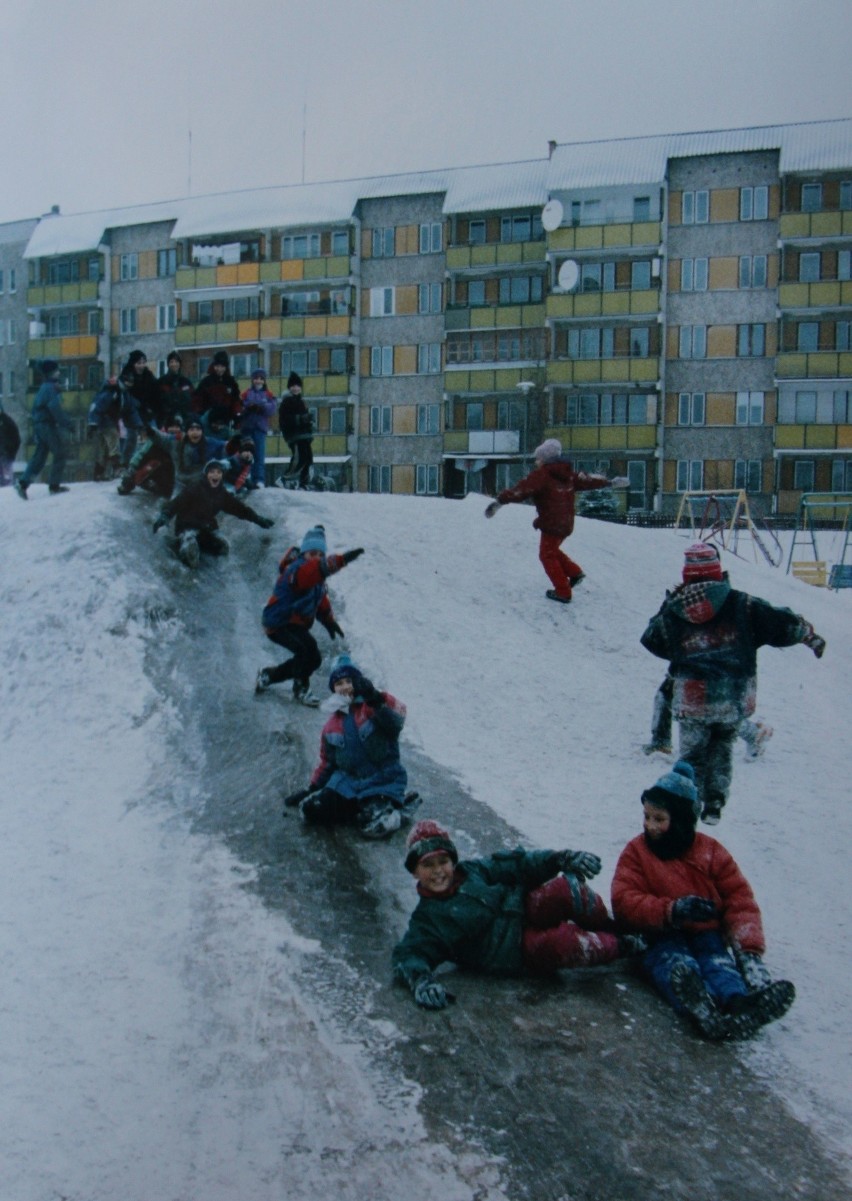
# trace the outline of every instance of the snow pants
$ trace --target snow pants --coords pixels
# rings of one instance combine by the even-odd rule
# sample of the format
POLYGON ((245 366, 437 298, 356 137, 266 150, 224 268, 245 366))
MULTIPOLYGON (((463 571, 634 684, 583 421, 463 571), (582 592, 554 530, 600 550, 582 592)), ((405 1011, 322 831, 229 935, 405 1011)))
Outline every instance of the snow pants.
POLYGON ((261 430, 251 430, 249 434, 254 444, 254 457, 250 475, 252 483, 258 486, 265 484, 266 433, 261 430))
POLYGON ((270 683, 277 683, 292 679, 307 688, 311 675, 321 666, 322 656, 315 638, 306 627, 294 624, 283 626, 273 630, 266 629, 267 636, 278 645, 292 652, 293 657, 282 664, 266 668, 270 683))
POLYGON ((572 582, 583 574, 581 568, 561 550, 561 544, 564 540, 563 536, 541 532, 540 538, 539 559, 558 596, 568 598, 572 597, 572 582))
POLYGON ((729 794, 732 776, 732 751, 739 723, 704 722, 691 718, 681 718, 680 723, 680 734, 679 747, 680 757, 690 763, 694 770, 699 798, 703 806, 715 800, 723 807, 729 794))
POLYGON ((113 479, 120 464, 119 441, 119 434, 117 426, 111 426, 102 429, 98 429, 95 436, 95 446, 94 450, 95 458, 95 478, 106 479, 113 479))
POLYGON ((707 931, 696 934, 674 933, 665 937, 646 952, 642 959, 642 969, 658 991, 677 1012, 685 1011, 673 993, 670 982, 672 972, 677 963, 685 962, 699 972, 707 990, 723 1009, 732 998, 748 994, 748 989, 731 953, 717 931, 707 931))
MULTIPOLYGON (((651 730, 651 743, 655 746, 670 746, 672 738, 672 704, 674 685, 672 676, 667 674, 654 697, 651 730)), ((747 718, 743 718, 737 729, 737 737, 741 738, 750 749, 755 748, 760 726, 747 718)))
POLYGON ((300 805, 300 813, 305 823, 320 825, 353 825, 366 837, 381 838, 390 834, 401 827, 401 815, 399 803, 389 796, 377 795, 365 798, 346 797, 330 788, 325 788, 308 796, 300 805))
POLYGON ((43 470, 49 455, 53 455, 48 481, 50 488, 58 488, 61 483, 67 457, 67 445, 64 433, 54 425, 46 422, 37 421, 32 425, 36 444, 34 453, 21 477, 21 482, 28 486, 43 470))
POLYGON ((289 478, 298 477, 299 486, 303 488, 307 487, 310 477, 310 470, 313 462, 312 444, 310 438, 293 442, 291 446, 292 456, 286 474, 289 478))
POLYGON ((613 932, 614 924, 601 897, 575 875, 559 875, 526 895, 522 949, 525 969, 532 974, 540 975, 551 974, 561 968, 584 967, 611 962, 618 956, 618 940, 613 932))

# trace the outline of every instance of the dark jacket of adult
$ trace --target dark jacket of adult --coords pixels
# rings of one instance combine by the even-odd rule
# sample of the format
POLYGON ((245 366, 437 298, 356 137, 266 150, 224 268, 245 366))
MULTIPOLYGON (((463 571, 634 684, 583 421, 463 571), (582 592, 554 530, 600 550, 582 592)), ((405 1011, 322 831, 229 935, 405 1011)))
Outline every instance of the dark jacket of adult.
POLYGON ((241 519, 263 526, 266 522, 258 513, 238 499, 221 484, 213 488, 205 475, 202 480, 189 485, 164 505, 161 511, 167 518, 175 517, 175 530, 178 534, 187 529, 214 530, 218 528, 217 516, 223 512, 241 519))
POLYGON ((156 378, 147 366, 140 372, 136 372, 134 365, 145 357, 141 351, 133 351, 123 369, 120 377, 125 393, 121 416, 126 426, 132 429, 138 429, 147 424, 162 425, 164 415, 161 406, 161 395, 156 378))
POLYGON ((216 372, 214 364, 211 364, 206 374, 197 387, 192 402, 194 412, 207 415, 208 424, 227 425, 238 424, 242 409, 242 404, 238 383, 227 368, 221 375, 216 372))
POLYGON ((19 428, 13 418, 0 408, 0 459, 11 462, 15 459, 21 444, 21 438, 19 428))
POLYGON ((158 385, 160 397, 160 410, 166 420, 178 415, 184 421, 192 410, 193 385, 189 378, 179 373, 174 373, 168 370, 158 378, 158 385))
POLYGON ((561 457, 537 467, 516 485, 500 492, 496 498, 501 505, 529 501, 534 503, 538 514, 532 525, 545 534, 567 537, 573 532, 575 515, 575 492, 603 488, 609 486, 610 481, 603 477, 575 471, 569 459, 561 457))
POLYGON ((313 424, 311 416, 301 394, 294 394, 288 391, 282 398, 278 413, 280 431, 291 448, 295 442, 313 440, 313 424))

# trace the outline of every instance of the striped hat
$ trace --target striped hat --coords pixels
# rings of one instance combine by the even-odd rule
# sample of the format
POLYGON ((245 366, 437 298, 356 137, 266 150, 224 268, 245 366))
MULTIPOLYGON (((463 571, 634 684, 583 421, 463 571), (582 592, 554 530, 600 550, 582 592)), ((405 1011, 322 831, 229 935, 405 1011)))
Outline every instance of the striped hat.
POLYGON ((721 581, 723 577, 723 571, 719 553, 715 546, 702 542, 698 542, 689 546, 685 552, 685 560, 682 573, 683 583, 689 583, 705 580, 712 580, 721 581))
POLYGON ((413 874, 418 864, 428 857, 441 853, 448 854, 454 864, 458 864, 458 852, 448 833, 433 820, 428 819, 417 822, 408 837, 405 864, 406 869, 413 874))

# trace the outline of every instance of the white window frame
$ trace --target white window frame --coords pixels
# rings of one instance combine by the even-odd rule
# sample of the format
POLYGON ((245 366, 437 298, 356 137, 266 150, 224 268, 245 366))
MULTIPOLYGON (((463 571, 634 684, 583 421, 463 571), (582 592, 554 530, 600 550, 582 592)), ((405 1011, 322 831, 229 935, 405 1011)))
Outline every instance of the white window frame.
POLYGON ((764 425, 765 393, 760 390, 742 390, 736 392, 735 423, 739 425, 764 425))
POLYGON ((121 281, 133 281, 138 279, 138 252, 128 252, 120 255, 120 277, 121 281))
POLYGON ((766 357, 766 323, 757 322, 753 323, 743 323, 738 325, 737 338, 737 357, 766 357))
POLYGON ((683 426, 704 426, 706 421, 706 394, 702 392, 680 392, 678 400, 678 425, 683 426))
POLYGON ((439 489, 439 469, 437 465, 431 464, 416 464, 416 476, 415 491, 417 495, 438 495, 439 489))
POLYGON ((762 463, 760 459, 743 460, 737 459, 734 464, 734 487, 751 494, 759 493, 762 489, 762 463))
POLYGON ((124 308, 119 310, 119 329, 121 335, 137 334, 137 309, 133 307, 131 308, 124 308))
POLYGON ((679 331, 679 359, 705 359, 707 355, 707 325, 682 325, 679 331))
POLYGON ((676 460, 676 491, 680 493, 690 491, 699 491, 703 489, 704 467, 704 460, 676 460))
POLYGON ((801 195, 801 212, 815 212, 822 211, 823 203, 823 192, 822 183, 818 182, 811 182, 802 184, 801 195), (806 207, 805 198, 806 194, 815 198, 817 203, 813 204, 809 201, 806 207))
POLYGON ((329 434, 338 436, 347 434, 348 424, 347 407, 343 405, 330 406, 329 413, 329 434))
POLYGON ((372 229, 371 248, 373 258, 395 257, 395 227, 391 226, 383 226, 372 229))
POLYGON ((697 190, 686 190, 682 193, 681 204, 681 224, 685 225, 704 224, 709 222, 709 192, 706 188, 697 190))
POLYGON ((799 264, 798 281, 807 283, 819 282, 821 277, 821 253, 818 251, 810 251, 806 252, 802 252, 799 257, 799 264))
POLYGON ((388 494, 392 492, 392 469, 390 464, 383 465, 373 465, 369 467, 369 489, 370 493, 384 493, 388 494))
POLYGON ((418 355, 417 362, 417 374, 439 374, 441 370, 441 343, 435 343, 419 344, 417 350, 418 355))
POLYGON ((157 306, 157 332, 168 332, 173 331, 176 327, 176 303, 169 303, 157 306))
POLYGON ((9 293, 12 294, 16 293, 17 289, 17 273, 15 268, 9 268, 9 293))
POLYGON ((419 250, 420 254, 440 253, 443 248, 442 226, 440 222, 432 222, 430 223, 421 223, 419 227, 419 250))
POLYGON ((793 489, 805 492, 809 492, 814 490, 815 475, 815 460, 795 459, 794 466, 793 489))
POLYGON ((370 317, 376 317, 395 316, 395 287, 371 287, 370 292, 370 317))
POLYGON ((392 434, 392 405, 370 405, 370 432, 371 436, 383 436, 392 434))
POLYGON ((420 314, 439 314, 442 310, 442 285, 438 283, 423 283, 418 286, 418 310, 420 314))
POLYGON ((377 377, 390 376, 394 374, 394 348, 391 344, 390 346, 373 346, 371 349, 371 376, 377 377))
POLYGON ((423 435, 431 435, 440 433, 440 403, 422 403, 417 405, 417 433, 423 435))

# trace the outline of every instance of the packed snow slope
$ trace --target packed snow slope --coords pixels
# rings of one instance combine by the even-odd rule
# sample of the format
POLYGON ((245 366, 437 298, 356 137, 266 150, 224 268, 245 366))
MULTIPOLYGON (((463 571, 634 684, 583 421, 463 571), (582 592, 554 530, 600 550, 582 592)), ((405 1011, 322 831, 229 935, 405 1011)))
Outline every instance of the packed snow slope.
MULTIPOLYGON (((529 508, 513 505, 486 523, 483 502, 268 491, 254 503, 277 520, 270 535, 225 518, 236 553, 189 576, 149 531, 154 508, 146 497, 119 498, 108 486, 78 485, 60 498, 35 485, 26 505, 9 489, 0 490, 0 695, 3 715, 4 833, 0 845, 0 961, 6 1069, 0 1112, 5 1136, 4 1195, 15 1201, 63 1195, 100 1201, 278 1196, 282 1144, 299 1165, 287 1201, 326 1195, 383 1200, 438 1186, 446 1201, 502 1198, 492 1164, 429 1142, 418 1116, 416 1088, 388 1082, 359 1046, 360 1032, 337 1038, 299 983, 296 966, 317 952, 244 887, 251 872, 217 842, 188 829, 202 729, 175 730, 176 710, 148 668, 160 645, 173 636, 162 580, 192 598, 240 575, 239 609, 223 604, 221 621, 241 633, 240 661, 221 661, 214 620, 195 633, 209 641, 209 670, 200 687, 229 691, 234 705, 251 704, 255 669, 277 657, 258 625, 280 553, 316 521, 325 524, 332 551, 364 546, 367 552, 330 582, 348 651, 372 678, 407 702, 406 742, 457 776, 469 791, 517 829, 529 845, 594 849, 605 861, 599 887, 606 896, 618 853, 640 827, 640 793, 668 766, 663 758, 643 756, 653 696, 666 668, 640 648, 639 635, 680 572, 686 533, 638 530, 580 519, 569 548, 588 576, 569 607, 548 602, 529 508), (405 1177, 404 1194, 386 1181, 389 1155, 405 1177)), ((734 585, 805 614, 829 644, 821 662, 803 647, 760 651, 757 712, 776 730, 763 759, 748 764, 738 752, 731 799, 716 832, 749 876, 763 909, 772 971, 795 980, 799 995, 791 1014, 739 1053, 827 1143, 850 1150, 850 976, 847 969, 849 805, 850 595, 811 588, 760 561, 722 554, 734 585)), ((175 697, 184 685, 177 667, 169 684, 175 697)), ((376 850, 399 855, 399 840, 376 850)), ((244 787, 255 787, 248 757, 244 787)))

